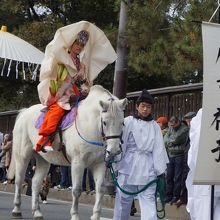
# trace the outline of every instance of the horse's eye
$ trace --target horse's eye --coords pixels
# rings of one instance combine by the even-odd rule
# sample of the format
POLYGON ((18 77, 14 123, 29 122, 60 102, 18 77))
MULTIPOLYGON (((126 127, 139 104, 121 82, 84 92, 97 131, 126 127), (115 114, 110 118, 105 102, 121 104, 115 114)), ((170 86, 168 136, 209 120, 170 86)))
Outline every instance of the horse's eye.
POLYGON ((103 125, 106 126, 106 122, 104 121, 103 120, 103 125))
POLYGON ((124 122, 123 121, 122 125, 125 126, 124 122))

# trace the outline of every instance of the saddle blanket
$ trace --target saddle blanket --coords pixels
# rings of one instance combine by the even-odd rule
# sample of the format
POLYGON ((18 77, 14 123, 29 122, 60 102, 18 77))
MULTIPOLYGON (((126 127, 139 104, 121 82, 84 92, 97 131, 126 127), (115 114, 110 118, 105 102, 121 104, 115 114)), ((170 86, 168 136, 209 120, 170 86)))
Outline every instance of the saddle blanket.
MULTIPOLYGON (((66 113, 62 119, 60 126, 62 129, 63 130, 67 129, 68 128, 73 124, 75 115, 76 107, 72 108, 67 114, 66 113)), ((41 126, 44 120, 44 119, 46 112, 41 112, 41 113, 37 120, 35 124, 35 128, 40 129, 41 126)))

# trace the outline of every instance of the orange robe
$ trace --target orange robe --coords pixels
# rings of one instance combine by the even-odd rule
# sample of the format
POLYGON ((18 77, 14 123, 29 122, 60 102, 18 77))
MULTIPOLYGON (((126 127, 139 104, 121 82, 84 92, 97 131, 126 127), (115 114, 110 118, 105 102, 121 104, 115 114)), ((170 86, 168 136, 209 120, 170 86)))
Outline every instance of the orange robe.
MULTIPOLYGON (((37 143, 36 150, 37 152, 41 151, 42 144, 43 144, 50 134, 51 134, 56 131, 57 126, 60 121, 65 113, 65 110, 62 108, 56 103, 55 103, 51 105, 46 113, 43 124, 42 124, 40 129, 39 130, 39 135, 43 135, 42 136, 37 143)), ((49 141, 43 145, 51 146, 53 146, 52 145, 51 141, 49 141)))
MULTIPOLYGON (((49 106, 48 110, 45 115, 45 117, 43 123, 40 128, 38 134, 42 136, 38 141, 35 149, 37 152, 41 151, 41 149, 44 142, 44 144, 44 146, 52 146, 52 143, 49 139, 49 141, 45 143, 46 139, 50 136, 49 135, 55 132, 59 123, 64 115, 66 111, 65 109, 60 106, 57 102, 55 102, 49 106)), ((78 96, 79 94, 79 90, 75 84, 73 84, 72 89, 74 91, 74 95, 78 96)))

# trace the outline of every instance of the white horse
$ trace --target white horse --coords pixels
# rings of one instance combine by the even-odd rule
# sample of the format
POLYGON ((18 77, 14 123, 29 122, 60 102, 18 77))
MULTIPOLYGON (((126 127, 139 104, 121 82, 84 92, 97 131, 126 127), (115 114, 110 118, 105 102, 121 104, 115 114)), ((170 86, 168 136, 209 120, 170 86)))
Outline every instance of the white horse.
MULTIPOLYGON (((65 144, 68 159, 71 161, 72 188, 72 197, 71 220, 79 220, 78 206, 78 202, 81 190, 83 172, 85 168, 90 167, 93 173, 95 182, 96 198, 93 210, 93 214, 90 220, 100 220, 101 206, 105 188, 104 183, 105 169, 105 156, 108 159, 116 155, 121 151, 120 144, 120 140, 122 131, 124 116, 124 109, 127 103, 127 99, 119 100, 102 87, 97 85, 92 87, 89 94, 86 99, 80 102, 76 119, 76 123, 71 126, 63 132, 63 140, 65 144), (104 143, 104 147, 97 146, 86 142, 85 140, 104 143)), ((60 151, 56 150, 52 152, 44 153, 43 152, 37 153, 33 150, 39 138, 38 131, 35 127, 35 123, 43 106, 39 104, 26 109, 19 114, 16 120, 13 132, 13 146, 12 161, 9 170, 9 179, 15 175, 15 185, 14 208, 12 212, 13 217, 19 218, 22 216, 20 207, 21 205, 21 184, 23 180, 27 166, 33 154, 37 160, 35 173, 32 182, 32 207, 33 219, 38 220, 44 219, 40 210, 39 203, 39 192, 43 179, 47 174, 51 163, 61 165, 70 165, 60 151)), ((58 150, 59 137, 56 136, 54 142, 54 148, 58 150)))

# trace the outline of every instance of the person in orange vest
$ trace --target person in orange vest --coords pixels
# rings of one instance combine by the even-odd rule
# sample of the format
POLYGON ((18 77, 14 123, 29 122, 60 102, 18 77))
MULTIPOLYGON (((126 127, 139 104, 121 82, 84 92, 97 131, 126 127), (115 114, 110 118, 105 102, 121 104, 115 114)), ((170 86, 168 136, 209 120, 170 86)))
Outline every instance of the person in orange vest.
POLYGON ((168 128, 168 119, 166 117, 160 116, 162 117, 157 118, 157 120, 156 120, 161 129, 162 135, 165 136, 166 132, 167 134, 168 128))
POLYGON ((48 110, 45 116, 44 121, 40 128, 38 133, 41 137, 38 141, 35 150, 38 152, 42 150, 44 152, 53 151, 52 142, 48 137, 56 131, 58 124, 61 120, 65 113, 71 109, 70 103, 70 99, 80 95, 80 92, 85 97, 88 93, 91 85, 86 74, 86 68, 84 64, 80 60, 79 55, 84 48, 89 38, 89 32, 82 30, 78 34, 76 39, 71 46, 68 51, 72 61, 76 68, 77 72, 73 77, 69 74, 67 68, 62 64, 57 64, 57 76, 56 80, 50 80, 50 88, 49 86, 50 94, 47 102, 48 110))

